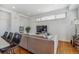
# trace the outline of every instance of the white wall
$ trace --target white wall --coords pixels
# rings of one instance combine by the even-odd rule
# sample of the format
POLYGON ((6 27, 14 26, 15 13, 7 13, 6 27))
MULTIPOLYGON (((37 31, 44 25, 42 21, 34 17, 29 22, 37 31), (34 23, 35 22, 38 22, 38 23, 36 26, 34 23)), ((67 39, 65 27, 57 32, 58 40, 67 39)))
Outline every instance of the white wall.
MULTIPOLYGON (((12 14, 11 27, 11 32, 19 32, 19 26, 24 26, 24 28, 28 26, 28 18, 20 15, 16 13, 14 13, 12 14)), ((24 32, 25 32, 25 31, 24 30, 24 32)))
MULTIPOLYGON (((19 26, 22 25, 25 27, 28 26, 28 17, 19 13, 15 12, 11 10, 10 10, 0 7, 0 36, 2 36, 5 31, 11 32, 9 31, 14 32, 19 32, 19 26), (3 11, 4 11, 4 12, 3 13, 3 11)), ((24 32, 25 32, 25 31, 24 30, 24 32)))
POLYGON ((10 31, 10 24, 11 14, 10 13, 5 11, 0 8, 0 36, 2 36, 5 30, 6 31, 10 31))
MULTIPOLYGON (((28 18, 28 17, 16 12, 9 10, 8 10, 4 8, 0 8, 0 9, 10 13, 11 14, 10 18, 11 17, 9 21, 7 22, 8 26, 8 31, 15 32, 19 32, 19 26, 21 26, 21 25, 25 27, 30 25, 31 27, 31 33, 36 33, 36 26, 39 25, 47 25, 48 27, 48 32, 53 35, 58 35, 58 39, 62 40, 69 41, 72 39, 72 35, 74 35, 74 25, 72 21, 72 19, 73 21, 76 16, 77 18, 77 14, 76 10, 70 10, 72 11, 64 10, 60 11, 63 12, 67 12, 67 18, 65 19, 53 20, 49 21, 37 22, 36 19, 39 15, 35 16, 37 17, 32 17, 28 18)), ((41 17, 44 16, 48 15, 53 14, 53 12, 49 13, 46 14, 45 12, 45 15, 44 14, 40 15, 41 17)), ((3 33, 0 33, 1 36, 3 33)), ((56 13, 60 13, 58 12, 56 12, 56 13)), ((2 31, 5 32, 5 30, 2 31)), ((5 17, 7 17, 6 15, 5 17)), ((0 27, 1 29, 1 25, 0 27)), ((55 11, 54 13, 55 14, 55 11)))
MULTIPOLYGON (((68 11, 67 9, 67 18, 65 19, 54 20, 48 21, 38 22, 36 21, 36 17, 32 17, 30 20, 30 25, 32 29, 31 28, 31 33, 36 33, 36 26, 39 25, 47 25, 48 27, 48 32, 52 34, 53 35, 58 35, 58 39, 60 40, 69 41, 72 39, 72 35, 74 35, 74 25, 72 21, 72 19, 73 21, 76 16, 76 10, 72 11, 68 11)), ((44 15, 43 14, 43 16, 44 16, 44 15)))

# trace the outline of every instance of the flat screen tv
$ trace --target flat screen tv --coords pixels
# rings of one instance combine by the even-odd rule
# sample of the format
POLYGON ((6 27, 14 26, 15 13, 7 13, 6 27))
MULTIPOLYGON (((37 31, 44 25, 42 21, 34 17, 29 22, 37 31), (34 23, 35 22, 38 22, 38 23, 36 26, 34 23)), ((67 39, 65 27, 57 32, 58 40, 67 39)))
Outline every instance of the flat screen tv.
POLYGON ((40 33, 47 32, 47 25, 43 25, 39 26, 36 26, 37 33, 40 33))

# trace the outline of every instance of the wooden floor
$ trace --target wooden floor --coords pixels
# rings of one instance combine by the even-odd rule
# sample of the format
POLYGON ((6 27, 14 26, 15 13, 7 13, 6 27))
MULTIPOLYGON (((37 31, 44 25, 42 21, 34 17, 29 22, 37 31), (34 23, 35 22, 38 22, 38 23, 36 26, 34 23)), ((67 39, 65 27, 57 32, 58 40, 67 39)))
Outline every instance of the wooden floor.
POLYGON ((59 42, 58 46, 59 44, 57 53, 60 54, 79 54, 79 50, 78 50, 69 43, 70 42, 59 41, 59 42))
MULTIPOLYGON (((58 46, 59 44, 57 54, 78 54, 79 52, 76 48, 72 47, 72 45, 68 42, 59 41, 59 42, 58 46)), ((32 54, 32 53, 20 47, 15 49, 16 54, 32 54)))
POLYGON ((14 48, 15 54, 33 54, 33 53, 29 51, 24 49, 25 48, 19 47, 15 49, 14 48))

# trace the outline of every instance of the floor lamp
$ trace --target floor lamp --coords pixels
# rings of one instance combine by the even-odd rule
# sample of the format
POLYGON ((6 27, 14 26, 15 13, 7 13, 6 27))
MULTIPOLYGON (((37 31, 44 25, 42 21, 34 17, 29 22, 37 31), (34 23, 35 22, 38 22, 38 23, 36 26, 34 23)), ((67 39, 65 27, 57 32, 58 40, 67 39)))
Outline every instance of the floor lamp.
POLYGON ((75 36, 77 36, 77 26, 75 26, 79 24, 79 20, 77 19, 74 20, 75 28, 75 36))

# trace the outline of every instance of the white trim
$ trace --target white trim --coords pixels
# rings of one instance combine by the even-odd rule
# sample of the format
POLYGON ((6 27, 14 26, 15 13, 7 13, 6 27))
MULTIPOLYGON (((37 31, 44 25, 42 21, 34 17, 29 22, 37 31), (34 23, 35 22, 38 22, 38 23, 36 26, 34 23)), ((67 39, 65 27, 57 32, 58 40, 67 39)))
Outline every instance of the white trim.
POLYGON ((59 41, 71 42, 69 41, 71 40, 64 39, 60 40, 59 41))
POLYGON ((3 7, 0 7, 0 10, 7 11, 5 12, 12 13, 14 12, 22 16, 27 17, 29 16, 27 16, 15 11, 7 9, 3 7))

